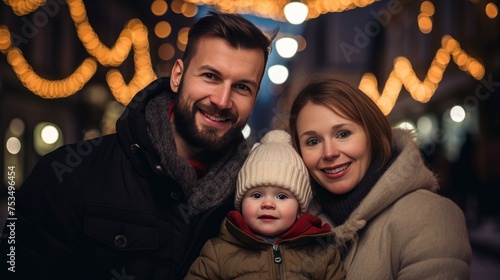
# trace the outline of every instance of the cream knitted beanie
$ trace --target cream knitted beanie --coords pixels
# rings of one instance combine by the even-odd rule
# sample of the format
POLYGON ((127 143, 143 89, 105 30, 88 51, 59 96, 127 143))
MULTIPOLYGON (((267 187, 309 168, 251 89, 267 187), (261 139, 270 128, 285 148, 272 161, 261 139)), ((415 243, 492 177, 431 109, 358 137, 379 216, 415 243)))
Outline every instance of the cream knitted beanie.
POLYGON ((291 137, 288 133, 282 130, 272 130, 261 139, 261 143, 256 143, 238 174, 236 189, 235 208, 241 211, 241 201, 246 192, 253 187, 264 186, 268 185, 281 187, 292 192, 299 203, 301 213, 306 213, 312 198, 312 192, 307 169, 301 158, 292 146, 291 137))

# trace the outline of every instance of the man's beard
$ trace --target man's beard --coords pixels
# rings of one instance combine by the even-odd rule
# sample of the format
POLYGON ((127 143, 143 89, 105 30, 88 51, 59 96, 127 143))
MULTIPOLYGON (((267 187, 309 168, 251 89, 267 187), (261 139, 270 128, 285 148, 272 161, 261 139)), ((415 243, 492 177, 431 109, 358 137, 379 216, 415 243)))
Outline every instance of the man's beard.
POLYGON ((218 137, 217 130, 210 127, 197 128, 195 116, 200 108, 205 112, 209 114, 217 113, 220 117, 225 118, 232 117, 230 110, 225 109, 221 110, 217 109, 213 104, 208 107, 202 106, 197 102, 194 103, 193 108, 189 109, 189 105, 183 97, 182 86, 182 80, 175 101, 174 99, 173 113, 176 132, 191 146, 203 149, 209 153, 216 153, 221 151, 241 136, 245 123, 231 128, 221 137, 218 137))

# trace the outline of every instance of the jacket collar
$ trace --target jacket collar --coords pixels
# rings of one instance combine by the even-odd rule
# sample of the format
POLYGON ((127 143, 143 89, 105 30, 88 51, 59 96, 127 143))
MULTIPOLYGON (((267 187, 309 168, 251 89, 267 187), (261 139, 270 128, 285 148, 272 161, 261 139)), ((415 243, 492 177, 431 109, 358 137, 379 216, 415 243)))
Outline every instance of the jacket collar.
MULTIPOLYGON (((275 244, 279 244, 284 241, 298 240, 299 238, 306 237, 315 236, 326 233, 330 235, 331 227, 327 224, 322 224, 321 219, 310 214, 305 214, 296 221, 292 227, 276 239, 275 244)), ((249 246, 262 246, 263 243, 269 245, 264 239, 252 232, 244 220, 244 219, 239 211, 234 210, 229 212, 221 228, 221 235, 227 237, 227 233, 232 233, 230 234, 249 246)))

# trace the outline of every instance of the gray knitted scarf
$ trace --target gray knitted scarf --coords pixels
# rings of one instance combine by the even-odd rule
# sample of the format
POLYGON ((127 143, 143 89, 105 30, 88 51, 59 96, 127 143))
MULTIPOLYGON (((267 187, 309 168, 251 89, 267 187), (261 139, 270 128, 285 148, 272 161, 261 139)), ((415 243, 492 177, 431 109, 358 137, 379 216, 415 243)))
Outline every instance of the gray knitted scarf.
POLYGON ((168 93, 158 95, 147 104, 145 113, 148 133, 153 145, 157 151, 160 158, 160 163, 164 171, 180 185, 187 201, 188 216, 193 217, 213 207, 219 206, 227 199, 231 197, 235 190, 236 179, 238 172, 247 156, 248 150, 246 142, 242 137, 233 143, 234 144, 218 154, 218 158, 211 158, 207 172, 202 177, 198 178, 196 171, 186 160, 178 155, 168 115, 168 110, 169 106, 172 101, 172 97, 168 93))

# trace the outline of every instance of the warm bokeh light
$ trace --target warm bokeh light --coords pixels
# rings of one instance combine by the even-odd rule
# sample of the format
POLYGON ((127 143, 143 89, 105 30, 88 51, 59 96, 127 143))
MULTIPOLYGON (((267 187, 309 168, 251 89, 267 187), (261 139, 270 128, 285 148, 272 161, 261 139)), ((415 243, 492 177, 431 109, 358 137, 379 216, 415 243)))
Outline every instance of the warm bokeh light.
POLYGON ((429 16, 433 16, 435 12, 435 8, 432 2, 430 1, 426 1, 422 2, 420 10, 422 14, 423 13, 429 16))
POLYGON ((159 21, 155 26, 154 31, 155 35, 159 38, 165 38, 169 36, 172 30, 171 26, 168 22, 164 21, 159 21))
POLYGON ((3 53, 7 53, 7 52, 11 47, 11 39, 9 30, 4 26, 0 26, 0 51, 3 53))
POLYGON ((172 59, 175 54, 175 50, 173 46, 172 45, 168 43, 163 43, 165 44, 160 45, 158 49, 158 54, 159 58, 165 61, 172 59))
POLYGON ((429 34, 432 30, 433 26, 432 17, 433 16, 435 12, 435 8, 432 2, 428 1, 425 1, 421 3, 420 12, 422 12, 418 15, 417 20, 418 26, 421 32, 425 34, 429 34))
POLYGON ((188 33, 190 28, 189 27, 185 27, 181 29, 180 29, 178 33, 178 41, 183 44, 187 44, 188 40, 188 33))
POLYGON ((492 19, 497 17, 498 13, 498 6, 491 2, 486 5, 485 10, 487 16, 492 19))
POLYGON ((184 1, 182 0, 173 0, 171 3, 171 8, 174 13, 181 14, 182 12, 182 7, 184 3, 184 1))
POLYGON ((198 8, 195 4, 186 2, 187 3, 183 3, 181 7, 181 13, 186 17, 190 18, 196 16, 196 15, 198 12, 198 8))
POLYGON ((419 28, 422 33, 427 34, 431 32, 433 27, 432 20, 430 17, 424 14, 420 14, 418 17, 418 24, 419 28))
POLYGON ((168 5, 166 1, 164 0, 155 0, 151 5, 151 11, 154 15, 158 16, 162 16, 163 15, 167 12, 168 8, 168 5))

